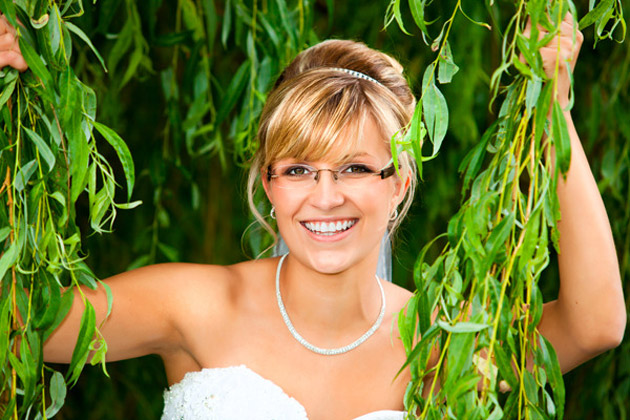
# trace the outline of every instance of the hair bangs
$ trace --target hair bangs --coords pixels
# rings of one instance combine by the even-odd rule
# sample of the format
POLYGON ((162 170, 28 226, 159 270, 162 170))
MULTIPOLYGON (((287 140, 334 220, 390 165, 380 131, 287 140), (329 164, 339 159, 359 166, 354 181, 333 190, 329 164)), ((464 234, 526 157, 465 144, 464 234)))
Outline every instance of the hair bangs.
POLYGON ((374 112, 363 90, 355 80, 343 83, 333 78, 318 78, 308 89, 288 94, 271 120, 265 137, 265 166, 277 160, 288 158, 304 161, 318 161, 332 158, 333 163, 342 163, 345 158, 352 155, 357 148, 362 137, 364 123, 374 112))

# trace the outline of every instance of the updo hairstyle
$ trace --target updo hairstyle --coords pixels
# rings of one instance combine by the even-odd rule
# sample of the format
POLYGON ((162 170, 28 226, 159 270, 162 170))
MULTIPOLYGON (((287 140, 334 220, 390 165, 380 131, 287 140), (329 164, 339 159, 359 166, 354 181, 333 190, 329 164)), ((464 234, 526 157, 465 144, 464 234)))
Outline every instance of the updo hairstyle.
MULTIPOLYGON (((371 49, 362 43, 344 40, 327 40, 304 50, 289 64, 278 78, 269 94, 261 115, 258 132, 259 146, 249 172, 247 191, 250 209, 259 223, 277 239, 276 233, 262 216, 254 203, 254 196, 260 184, 259 177, 265 174, 270 164, 285 158, 293 158, 299 161, 312 161, 323 160, 332 156, 342 157, 352 155, 362 138, 362 129, 367 119, 371 117, 380 130, 384 142, 389 148, 391 136, 403 134, 413 115, 416 101, 402 73, 403 69, 400 63, 385 53, 371 49), (380 83, 360 78, 339 70, 338 68, 358 71, 376 80, 380 83)), ((398 217, 390 222, 389 229, 392 234, 407 212, 412 202, 416 184, 416 169, 411 157, 404 153, 399 155, 399 164, 401 173, 411 172, 410 183, 406 196, 399 209, 398 217)))

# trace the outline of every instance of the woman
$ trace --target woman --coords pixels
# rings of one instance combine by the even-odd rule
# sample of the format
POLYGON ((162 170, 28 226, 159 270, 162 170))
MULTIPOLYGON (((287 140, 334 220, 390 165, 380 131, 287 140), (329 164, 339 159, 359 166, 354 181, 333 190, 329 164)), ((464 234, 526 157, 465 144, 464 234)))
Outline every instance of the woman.
MULTIPOLYGON (((261 185, 273 207, 272 214, 290 251, 287 256, 249 261, 229 266, 167 264, 145 267, 106 279, 114 297, 113 311, 100 330, 108 343, 108 360, 117 360, 155 353, 162 357, 171 389, 165 393, 164 419, 244 418, 253 419, 403 419, 403 398, 409 375, 406 371, 394 379, 406 356, 402 345, 390 327, 411 293, 375 277, 381 237, 397 226, 409 207, 415 183, 413 162, 403 155, 400 175, 391 166, 389 138, 409 122, 416 103, 397 62, 389 56, 352 41, 328 41, 305 50, 284 70, 269 96, 259 123, 260 147, 248 179, 250 206, 263 225, 267 225, 251 202, 256 186, 261 185)), ((546 304, 539 329, 554 346, 564 372, 620 342, 625 326, 625 309, 615 251, 607 216, 570 117, 566 112, 572 144, 571 167, 565 181, 559 183, 558 192, 562 210, 560 267, 561 285, 558 300, 546 304)), ((77 302, 64 322, 45 344, 46 360, 69 363, 83 308, 77 302)), ((562 34, 541 51, 547 74, 554 72, 558 41, 562 54, 574 67, 582 37, 578 32, 578 45, 572 45, 572 21, 569 15, 562 25, 562 34)), ((0 64, 25 69, 12 29, 5 22, 0 25, 0 64)), ((84 290, 97 311, 97 323, 103 321, 107 306, 104 290, 84 290)), ((568 103, 569 75, 562 60, 557 100, 564 106, 568 103)))

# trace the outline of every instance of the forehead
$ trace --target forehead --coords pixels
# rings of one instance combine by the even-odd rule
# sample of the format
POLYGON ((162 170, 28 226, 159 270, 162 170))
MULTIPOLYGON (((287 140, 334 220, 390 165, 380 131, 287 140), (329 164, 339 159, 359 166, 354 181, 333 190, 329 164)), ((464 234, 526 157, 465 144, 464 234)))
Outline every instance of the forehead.
POLYGON ((334 139, 319 138, 315 135, 311 135, 308 142, 301 142, 301 148, 289 149, 271 159, 270 163, 284 160, 312 162, 325 162, 338 165, 358 159, 372 161, 376 164, 391 157, 389 139, 385 136, 373 117, 368 116, 351 122, 336 134, 334 139))

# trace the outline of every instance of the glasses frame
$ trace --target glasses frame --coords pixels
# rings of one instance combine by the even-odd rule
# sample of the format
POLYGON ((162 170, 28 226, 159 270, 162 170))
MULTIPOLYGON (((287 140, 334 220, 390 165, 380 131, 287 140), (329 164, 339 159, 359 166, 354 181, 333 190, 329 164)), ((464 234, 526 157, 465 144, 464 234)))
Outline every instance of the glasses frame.
MULTIPOLYGON (((331 173, 334 182, 337 183, 339 177, 340 169, 336 169, 326 168, 318 169, 309 165, 303 164, 294 164, 297 166, 302 166, 307 167, 312 170, 315 174, 314 179, 315 183, 311 185, 316 185, 319 180, 319 176, 321 171, 327 171, 331 173)), ((378 176, 382 179, 385 179, 393 175, 397 171, 392 163, 387 166, 379 171, 368 175, 373 176, 378 176)), ((267 181, 270 182, 273 178, 277 178, 280 176, 273 173, 271 163, 267 168, 267 181)), ((341 166, 347 166, 346 164, 341 166)))

